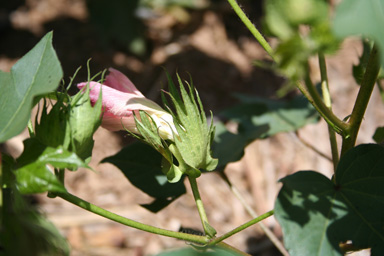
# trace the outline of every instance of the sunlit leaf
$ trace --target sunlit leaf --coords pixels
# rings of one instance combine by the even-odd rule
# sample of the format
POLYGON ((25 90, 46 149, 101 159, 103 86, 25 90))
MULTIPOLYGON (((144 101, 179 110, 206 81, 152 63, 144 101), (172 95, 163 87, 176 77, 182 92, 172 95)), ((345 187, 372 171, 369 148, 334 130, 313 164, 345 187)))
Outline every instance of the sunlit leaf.
POLYGON ((372 248, 372 255, 383 255, 384 247, 384 196, 384 148, 375 144, 366 144, 354 148, 346 153, 340 160, 336 173, 335 183, 319 173, 311 171, 302 171, 286 177, 282 179, 283 186, 278 196, 275 206, 275 215, 283 230, 285 246, 292 256, 299 255, 343 255, 338 243, 351 241, 355 248, 372 248))
POLYGON ((59 168, 76 169, 80 167, 89 168, 86 163, 75 154, 64 149, 61 146, 57 148, 48 147, 42 144, 35 138, 31 139, 24 140, 24 150, 22 155, 17 160, 17 164, 19 168, 15 171, 17 186, 21 193, 27 194, 34 193, 40 193, 48 191, 55 192, 66 192, 64 186, 53 173, 53 168, 59 168))
POLYGON ((56 89, 63 74, 60 63, 52 46, 52 32, 50 32, 29 52, 13 66, 10 73, 0 72, 0 143, 20 133, 26 126, 30 115, 30 111, 32 106, 33 98, 38 95, 47 93, 56 89))

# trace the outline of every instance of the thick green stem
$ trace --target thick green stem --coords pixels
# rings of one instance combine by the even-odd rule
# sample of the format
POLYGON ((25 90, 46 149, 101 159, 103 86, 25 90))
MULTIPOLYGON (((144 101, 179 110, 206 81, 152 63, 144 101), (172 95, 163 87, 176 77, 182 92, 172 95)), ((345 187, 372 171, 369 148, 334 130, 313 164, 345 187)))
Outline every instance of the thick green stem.
POLYGON ((244 24, 253 35, 260 44, 273 60, 276 61, 275 58, 273 51, 271 47, 262 35, 254 25, 249 19, 238 4, 236 0, 228 0, 228 3, 231 5, 235 12, 244 24))
POLYGON ((348 123, 349 125, 349 136, 344 138, 342 145, 341 156, 350 149, 354 147, 360 127, 363 118, 368 104, 380 70, 380 65, 378 52, 375 46, 373 48, 370 55, 365 73, 357 96, 353 110, 348 123))
POLYGON ((272 210, 268 212, 259 216, 260 217, 255 218, 232 230, 228 232, 221 236, 214 238, 209 241, 208 245, 214 245, 220 242, 237 233, 259 222, 273 215, 274 213, 274 211, 272 210))
POLYGON ((344 136, 348 136, 348 125, 335 116, 333 112, 325 105, 323 101, 312 82, 309 76, 309 69, 306 73, 305 82, 306 88, 310 97, 310 98, 307 97, 310 102, 312 103, 319 113, 324 119, 332 128, 334 130, 338 133, 344 136))
POLYGON ((129 219, 108 211, 104 209, 92 204, 69 193, 57 193, 56 195, 69 202, 79 207, 96 214, 111 220, 122 224, 131 227, 148 232, 164 236, 171 237, 195 243, 204 245, 208 242, 208 238, 204 236, 200 236, 189 234, 168 230, 163 229, 148 225, 129 219))
MULTIPOLYGON (((329 85, 328 81, 326 64, 324 55, 321 53, 319 53, 319 64, 321 76, 321 85, 323 97, 324 102, 326 107, 328 107, 331 112, 332 110, 332 105, 330 93, 329 89, 329 85)), ((338 145, 337 147, 336 133, 328 123, 328 129, 331 148, 333 165, 334 165, 334 169, 335 171, 339 160, 338 145)))
POLYGON ((196 178, 189 176, 188 176, 193 194, 195 201, 200 217, 205 234, 211 237, 213 237, 214 236, 216 232, 209 224, 208 220, 204 207, 203 203, 200 196, 199 190, 197 185, 196 178))

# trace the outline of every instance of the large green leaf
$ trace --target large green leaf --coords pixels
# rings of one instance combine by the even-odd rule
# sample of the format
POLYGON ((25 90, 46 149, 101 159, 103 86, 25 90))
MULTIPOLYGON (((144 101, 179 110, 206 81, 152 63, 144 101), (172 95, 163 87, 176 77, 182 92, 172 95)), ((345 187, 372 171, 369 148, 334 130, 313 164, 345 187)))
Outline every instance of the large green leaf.
POLYGON ((352 35, 362 35, 374 39, 378 45, 381 51, 381 62, 384 66, 384 35, 382 30, 384 26, 384 0, 367 0, 363 1, 359 0, 344 0, 337 6, 333 23, 334 32, 340 37, 344 37, 352 35))
POLYGON ((47 93, 56 89, 63 75, 61 67, 55 52, 52 46, 52 32, 50 32, 29 52, 13 66, 10 73, 0 72, 0 143, 20 133, 26 126, 29 118, 34 96, 41 94, 47 93))
POLYGON ((275 206, 275 215, 283 229, 285 245, 292 256, 299 255, 342 255, 339 245, 340 242, 352 241, 354 248, 372 248, 372 255, 384 255, 384 201, 384 148, 375 144, 366 144, 354 148, 346 153, 341 159, 336 172, 335 183, 321 174, 311 171, 302 171, 286 177, 282 179, 283 186, 278 196, 275 206))
POLYGON ((147 144, 136 142, 122 149, 120 152, 113 156, 104 159, 102 162, 108 162, 113 164, 119 168, 133 185, 149 195, 155 198, 155 200, 152 204, 143 206, 152 211, 157 212, 166 206, 178 197, 186 192, 185 187, 182 180, 176 183, 169 183, 166 176, 163 173, 161 169, 162 157, 159 153, 147 144))

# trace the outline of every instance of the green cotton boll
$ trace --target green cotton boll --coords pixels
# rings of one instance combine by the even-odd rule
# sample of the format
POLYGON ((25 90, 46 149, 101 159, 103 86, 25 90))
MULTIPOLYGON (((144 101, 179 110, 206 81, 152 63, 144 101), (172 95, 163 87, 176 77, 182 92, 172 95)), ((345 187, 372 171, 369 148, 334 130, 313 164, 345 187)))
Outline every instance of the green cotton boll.
MULTIPOLYGON (((102 104, 101 100, 97 101, 93 107, 89 97, 89 89, 84 92, 80 92, 76 95, 74 97, 69 105, 70 110, 69 114, 69 118, 70 134, 69 132, 70 145, 69 150, 76 153, 79 157, 89 163, 92 153, 93 146, 94 144, 93 135, 101 123, 101 116, 102 104)), ((101 91, 100 93, 100 100, 101 98, 101 91)))
POLYGON ((89 163, 94 143, 93 138, 93 134, 99 126, 101 122, 101 101, 96 103, 93 107, 89 99, 89 90, 84 92, 80 92, 71 99, 65 105, 63 102, 65 97, 70 97, 66 94, 63 94, 53 106, 49 112, 46 104, 44 104, 41 115, 40 122, 36 121, 35 134, 36 138, 44 145, 55 148, 61 145, 65 149, 77 154, 82 159, 89 163))
POLYGON ((174 141, 175 148, 169 148, 179 163, 180 169, 188 175, 195 177, 197 177, 201 175, 200 169, 211 171, 216 168, 218 161, 217 159, 213 159, 211 155, 211 144, 214 134, 214 128, 212 124, 208 127, 206 118, 201 101, 197 92, 192 85, 187 83, 188 91, 185 88, 179 76, 177 76, 180 87, 180 95, 169 76, 167 73, 170 91, 169 95, 175 111, 171 111, 175 122, 175 126, 178 134, 174 141))

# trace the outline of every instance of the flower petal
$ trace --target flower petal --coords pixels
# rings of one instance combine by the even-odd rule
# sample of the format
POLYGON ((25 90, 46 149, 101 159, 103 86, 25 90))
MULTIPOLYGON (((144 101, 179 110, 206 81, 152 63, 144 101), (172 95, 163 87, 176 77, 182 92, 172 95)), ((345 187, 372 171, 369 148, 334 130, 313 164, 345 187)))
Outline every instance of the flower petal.
POLYGON ((117 70, 112 68, 109 68, 110 73, 108 74, 104 83, 106 85, 110 87, 120 91, 123 92, 134 94, 138 97, 143 97, 144 99, 144 96, 135 86, 124 74, 117 70))

